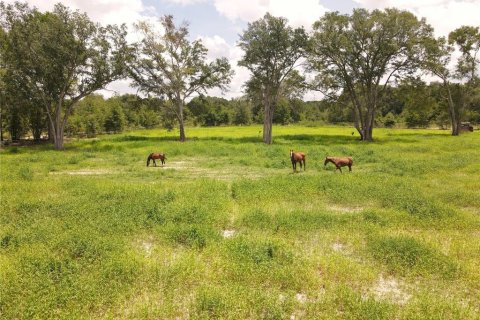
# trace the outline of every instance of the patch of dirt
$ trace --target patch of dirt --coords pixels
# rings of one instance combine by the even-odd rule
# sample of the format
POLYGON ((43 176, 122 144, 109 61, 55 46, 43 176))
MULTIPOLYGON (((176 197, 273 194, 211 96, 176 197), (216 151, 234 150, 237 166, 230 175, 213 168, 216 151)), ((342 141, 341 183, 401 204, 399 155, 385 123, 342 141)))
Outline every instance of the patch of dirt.
POLYGON ((115 173, 109 170, 101 169, 96 169, 92 170, 84 170, 64 171, 60 171, 50 172, 50 174, 55 175, 97 175, 110 174, 115 173))
POLYGON ((151 243, 148 239, 147 241, 142 241, 141 246, 145 254, 145 256, 150 257, 152 252, 153 246, 152 241, 151 243))
POLYGON ((381 300, 388 300, 394 303, 402 305, 406 304, 411 297, 411 295, 405 292, 401 287, 404 287, 399 282, 399 281, 392 277, 384 279, 381 275, 373 289, 373 293, 376 299, 381 300))
POLYGON ((332 244, 332 249, 336 252, 341 253, 345 253, 345 245, 339 242, 336 242, 332 244))
POLYGON ((136 248, 137 251, 143 255, 148 258, 152 255, 154 247, 154 241, 153 237, 149 236, 145 237, 141 237, 135 240, 132 245, 136 248))
POLYGON ((300 303, 303 304, 307 302, 308 300, 307 295, 303 293, 298 293, 295 295, 295 299, 300 303))
POLYGON ((219 167, 211 168, 199 167, 198 163, 203 163, 208 162, 208 159, 197 159, 193 158, 185 161, 177 161, 167 162, 163 168, 168 169, 180 170, 184 172, 190 176, 196 177, 213 178, 211 179, 224 180, 228 181, 237 178, 247 178, 254 179, 263 177, 267 175, 264 171, 261 172, 252 170, 246 171, 244 167, 235 167, 233 166, 225 168, 226 167, 218 168, 219 167))
POLYGON ((225 238, 229 238, 233 237, 236 233, 236 231, 234 230, 223 230, 222 236, 225 238))
POLYGON ((360 207, 351 207, 334 205, 330 205, 326 207, 328 208, 327 209, 338 212, 347 213, 355 213, 363 211, 366 208, 360 207))
POLYGON ((474 207, 464 207, 463 210, 469 212, 467 213, 480 214, 480 208, 474 207))

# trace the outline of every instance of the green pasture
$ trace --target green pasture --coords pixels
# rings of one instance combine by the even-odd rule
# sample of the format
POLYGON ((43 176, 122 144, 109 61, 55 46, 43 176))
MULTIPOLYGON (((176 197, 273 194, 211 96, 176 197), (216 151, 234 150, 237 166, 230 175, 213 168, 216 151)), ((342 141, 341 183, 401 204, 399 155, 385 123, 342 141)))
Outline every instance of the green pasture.
POLYGON ((274 145, 261 144, 261 127, 187 128, 187 143, 176 142, 178 133, 161 130, 135 131, 119 135, 105 135, 94 139, 68 140, 64 151, 54 151, 51 145, 3 148, 0 152, 1 196, 0 231, 0 319, 403 319, 480 319, 480 135, 478 131, 452 138, 448 131, 376 129, 374 143, 360 142, 352 127, 274 127, 274 145), (353 172, 335 173, 331 163, 324 169, 323 160, 327 156, 353 156, 353 172), (288 154, 290 148, 307 153, 306 172, 293 173, 288 154), (166 152, 166 167, 145 167, 149 152, 166 152))

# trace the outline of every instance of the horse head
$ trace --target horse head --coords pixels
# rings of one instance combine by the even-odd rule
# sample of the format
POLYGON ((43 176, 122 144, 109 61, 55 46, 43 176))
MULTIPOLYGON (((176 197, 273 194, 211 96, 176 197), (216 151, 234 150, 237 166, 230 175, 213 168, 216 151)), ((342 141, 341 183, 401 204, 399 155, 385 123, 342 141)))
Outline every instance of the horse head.
POLYGON ((147 161, 146 165, 148 168, 151 158, 151 154, 147 157, 147 161))
POLYGON ((324 164, 325 167, 328 163, 328 162, 332 161, 330 157, 327 156, 325 159, 324 164))

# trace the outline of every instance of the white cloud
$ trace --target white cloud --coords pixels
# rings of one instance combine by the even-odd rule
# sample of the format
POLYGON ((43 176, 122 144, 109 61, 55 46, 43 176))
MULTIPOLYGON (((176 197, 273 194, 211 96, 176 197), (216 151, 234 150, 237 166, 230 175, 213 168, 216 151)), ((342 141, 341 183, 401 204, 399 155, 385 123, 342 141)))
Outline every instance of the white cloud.
MULTIPOLYGON (((52 10, 55 4, 59 2, 70 8, 75 10, 77 9, 88 14, 91 20, 104 24, 120 24, 125 23, 130 26, 134 22, 144 17, 145 15, 154 11, 153 7, 146 7, 142 2, 142 0, 60 0, 56 1, 34 0, 26 0, 30 5, 37 7, 40 11, 52 10)), ((6 0, 7 3, 13 3, 15 0, 6 0)))
POLYGON ((447 36, 449 32, 463 25, 472 25, 476 26, 480 25, 480 17, 479 13, 480 5, 480 0, 424 0, 420 1, 416 0, 353 0, 369 9, 395 7, 410 11, 419 17, 425 17, 428 23, 434 27, 436 36, 447 36))
POLYGON ((321 5, 318 0, 298 0, 294 1, 288 0, 250 0, 247 4, 245 0, 213 0, 216 8, 219 13, 232 20, 238 19, 249 22, 254 21, 264 16, 266 12, 270 12, 273 16, 281 16, 287 18, 292 26, 296 27, 303 26, 307 29, 310 29, 313 23, 321 17, 328 9, 321 5))
POLYGON ((167 0, 165 1, 171 3, 176 4, 183 5, 183 6, 195 4, 200 3, 206 2, 208 0, 167 0))
POLYGON ((209 95, 220 96, 228 99, 241 96, 243 94, 242 89, 243 91, 242 85, 248 80, 250 76, 249 72, 246 68, 240 67, 237 64, 243 55, 243 51, 237 46, 228 44, 222 37, 216 35, 212 37, 199 37, 202 41, 202 42, 208 50, 207 59, 212 60, 218 58, 224 57, 228 59, 232 68, 235 73, 229 86, 229 90, 222 93, 220 89, 213 89, 208 92, 209 95))
POLYGON ((115 95, 116 94, 122 95, 123 94, 137 94, 137 89, 131 87, 131 81, 127 79, 122 79, 124 80, 118 80, 107 85, 106 89, 100 90, 96 93, 102 94, 105 98, 109 98, 115 95))

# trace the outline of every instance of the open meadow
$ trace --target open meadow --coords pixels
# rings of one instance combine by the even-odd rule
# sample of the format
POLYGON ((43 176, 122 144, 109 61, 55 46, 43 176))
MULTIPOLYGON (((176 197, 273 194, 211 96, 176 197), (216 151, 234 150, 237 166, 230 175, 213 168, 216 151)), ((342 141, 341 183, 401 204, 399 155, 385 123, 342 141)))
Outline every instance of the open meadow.
POLYGON ((243 127, 187 128, 187 143, 177 142, 178 132, 147 130, 67 142, 64 151, 54 151, 51 145, 3 148, 0 152, 1 196, 0 233, 0 319, 211 319, 480 319, 480 131, 452 138, 449 131, 423 130, 375 129, 375 143, 360 142, 352 128, 287 126, 273 128, 274 145, 261 144, 261 126, 243 127), (332 163, 324 168, 325 155, 354 157, 353 172, 335 173, 332 163), (292 173, 289 149, 306 152, 306 171, 292 173), (145 167, 150 152, 166 152, 167 159, 164 167, 145 167))

